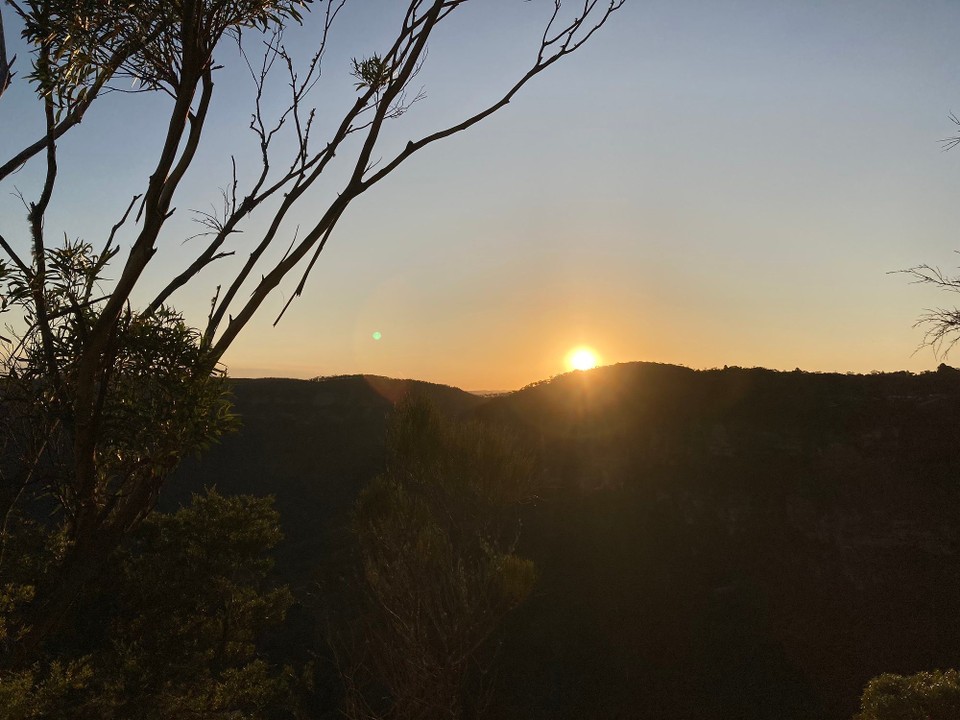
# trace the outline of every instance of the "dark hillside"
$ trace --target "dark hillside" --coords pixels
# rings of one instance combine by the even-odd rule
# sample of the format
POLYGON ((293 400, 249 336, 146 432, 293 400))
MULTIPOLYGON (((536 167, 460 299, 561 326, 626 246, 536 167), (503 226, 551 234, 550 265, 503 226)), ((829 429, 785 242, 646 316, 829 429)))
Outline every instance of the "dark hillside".
MULTIPOLYGON (((512 617, 503 642, 497 709, 503 718, 849 719, 865 680, 883 671, 906 672, 960 664, 960 559, 957 555, 960 508, 960 373, 943 366, 937 373, 853 376, 733 368, 709 371, 636 363, 562 376, 508 395, 485 399, 448 388, 416 384, 447 411, 507 425, 538 448, 545 462, 542 500, 525 512, 522 549, 537 562, 541 578, 531 601, 512 617)), ((295 584, 306 577, 324 578, 325 593, 336 595, 335 577, 350 540, 342 531, 356 492, 382 465, 384 416, 406 384, 353 377, 312 382, 279 380, 237 381, 237 410, 244 418, 244 430, 180 472, 167 503, 203 484, 216 483, 222 492, 274 493, 288 534, 281 563, 295 584)))
POLYGON ((226 437, 199 458, 185 463, 166 489, 162 504, 169 508, 181 503, 190 493, 211 485, 228 494, 274 495, 286 538, 280 565, 292 577, 304 583, 322 561, 317 558, 331 546, 330 532, 336 532, 349 512, 359 488, 382 469, 386 419, 394 403, 411 389, 428 397, 447 414, 455 416, 470 412, 482 399, 454 388, 424 382, 358 375, 308 380, 280 379, 233 379, 235 413, 241 418, 241 431, 226 437))
POLYGON ((543 573, 538 595, 515 621, 533 636, 517 630, 509 636, 510 673, 518 676, 515 712, 528 717, 600 717, 849 718, 865 680, 882 671, 907 671, 960 664, 960 562, 956 556, 960 498, 960 374, 948 369, 924 375, 826 375, 738 369, 698 372, 667 366, 633 364, 572 374, 487 403, 478 411, 495 421, 515 424, 542 448, 552 489, 527 518, 524 539, 543 573))

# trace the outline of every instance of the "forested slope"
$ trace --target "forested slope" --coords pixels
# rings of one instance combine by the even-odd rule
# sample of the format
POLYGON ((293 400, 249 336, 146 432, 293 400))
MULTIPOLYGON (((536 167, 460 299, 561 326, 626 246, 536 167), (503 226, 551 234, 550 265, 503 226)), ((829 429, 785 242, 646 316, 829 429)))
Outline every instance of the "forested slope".
POLYGON ((494 715, 532 718, 850 718, 864 683, 875 674, 960 665, 960 560, 957 551, 960 498, 960 373, 946 367, 930 374, 839 375, 732 368, 702 372, 672 366, 633 363, 566 375, 501 397, 481 398, 441 386, 357 376, 314 381, 254 380, 235 382, 236 404, 244 429, 178 473, 163 501, 175 506, 189 490, 215 483, 221 492, 275 494, 287 539, 281 549, 280 566, 303 599, 287 642, 323 647, 322 632, 309 632, 329 618, 351 558, 350 509, 359 489, 382 468, 385 419, 393 402, 410 388, 429 396, 447 413, 507 426, 539 453, 542 470, 539 500, 525 509, 520 551, 535 559, 540 577, 533 595, 504 628, 494 715))

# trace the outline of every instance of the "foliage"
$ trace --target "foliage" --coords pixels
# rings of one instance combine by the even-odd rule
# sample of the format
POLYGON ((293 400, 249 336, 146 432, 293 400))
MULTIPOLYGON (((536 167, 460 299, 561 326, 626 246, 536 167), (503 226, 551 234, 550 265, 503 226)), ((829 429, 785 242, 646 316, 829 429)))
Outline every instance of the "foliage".
POLYGON ((370 88, 377 90, 381 89, 389 80, 391 70, 385 60, 377 53, 368 58, 360 59, 352 58, 352 75, 356 80, 355 87, 358 91, 370 88))
MULTIPOLYGON (((410 389, 428 396, 452 418, 484 418, 537 450, 544 467, 537 502, 521 506, 522 533, 513 554, 533 560, 538 574, 534 590, 487 641, 496 680, 488 714, 493 717, 562 720, 597 718, 671 720, 852 718, 866 681, 864 662, 881 668, 958 667, 960 583, 946 581, 960 573, 955 510, 960 504, 960 372, 944 368, 936 372, 853 375, 735 368, 701 371, 648 363, 632 363, 563 377, 537 388, 486 400, 440 386, 351 377, 322 380, 239 380, 234 383, 238 413, 250 410, 243 429, 197 463, 181 469, 171 493, 215 482, 222 492, 274 492, 289 536, 279 563, 294 584, 314 570, 322 583, 297 617, 303 630, 287 634, 283 650, 294 656, 328 650, 310 631, 313 627, 349 634, 340 618, 361 606, 343 579, 358 580, 355 536, 342 531, 353 515, 357 492, 384 469, 387 401, 410 389)), ((341 699, 341 683, 317 664, 317 716, 341 699)), ((389 693, 360 672, 355 677, 371 701, 389 693)), ((355 657, 341 648, 340 667, 350 674, 355 657)), ((363 657, 364 625, 354 631, 363 657)))
MULTIPOLYGON (((99 474, 104 482, 170 470, 184 454, 200 451, 236 424, 229 412, 223 373, 198 376, 196 371, 204 356, 199 334, 185 323, 181 314, 163 306, 150 315, 126 309, 120 317, 109 350, 111 370, 98 392, 101 443, 97 450, 99 474)), ((101 286, 103 272, 114 251, 97 254, 89 243, 66 240, 61 247, 47 248, 45 255, 43 318, 38 317, 34 275, 8 263, 0 263, 0 292, 4 311, 16 311, 26 329, 12 344, 6 359, 6 402, 16 404, 16 417, 42 415, 46 428, 63 427, 75 421, 75 413, 68 403, 75 393, 70 390, 84 347, 106 298, 101 286), (34 398, 39 404, 31 410, 24 406, 34 398)))
MULTIPOLYGON (((231 414, 223 373, 196 374, 203 355, 199 335, 187 326, 179 313, 164 307, 149 315, 125 309, 108 347, 110 371, 97 388, 98 423, 93 433, 91 473, 84 479, 76 471, 76 442, 82 430, 74 401, 77 396, 76 379, 85 341, 102 307, 101 274, 112 252, 97 255, 88 243, 65 241, 64 246, 46 249, 44 265, 45 303, 37 305, 35 276, 14 264, 0 265, 0 285, 5 311, 19 316, 26 329, 9 341, 2 395, 3 457, 4 471, 0 480, 0 509, 4 518, 0 548, 0 574, 31 589, 30 599, 19 603, 26 616, 37 609, 32 593, 50 589, 82 562, 97 534, 118 541, 150 512, 164 478, 186 454, 201 451, 237 424, 231 414)), ((110 545, 95 550, 102 555, 111 553, 110 545)), ((21 624, 29 627, 34 621, 25 616, 21 624)))
POLYGON ((854 720, 953 720, 960 716, 960 673, 956 670, 936 670, 908 676, 884 674, 871 680, 864 690, 861 702, 861 711, 854 720))
POLYGON ((518 528, 515 513, 517 504, 530 496, 534 471, 533 457, 518 448, 506 435, 478 425, 446 423, 425 400, 405 400, 397 408, 388 433, 388 469, 363 491, 356 505, 355 525, 359 541, 369 613, 362 634, 363 657, 354 657, 359 669, 344 674, 348 681, 347 715, 351 717, 379 716, 397 718, 477 716, 483 708, 486 674, 490 667, 488 640, 508 613, 526 599, 536 579, 532 562, 513 553, 518 528), (369 699, 369 690, 355 681, 366 673, 373 686, 386 688, 391 698, 387 707, 369 699))
POLYGON ((93 674, 91 668, 85 661, 71 662, 65 665, 58 661, 53 661, 42 676, 37 667, 0 677, 0 707, 4 711, 3 720, 40 720, 51 717, 64 716, 71 706, 76 707, 82 692, 88 688, 93 674))
POLYGON ((200 48, 208 58, 224 33, 249 28, 262 29, 291 20, 299 22, 310 0, 245 0, 227 3, 217 0, 141 0, 134 2, 121 0, 27 0, 20 14, 24 21, 22 35, 29 44, 38 49, 30 76, 40 95, 50 100, 60 112, 74 109, 107 82, 119 77, 131 78, 146 89, 174 88, 178 72, 178 58, 191 38, 200 42, 200 48))
MULTIPOLYGON (((144 482, 175 467, 182 456, 204 450, 237 423, 230 413, 223 373, 196 377, 195 370, 202 357, 198 334, 186 325, 180 313, 162 308, 152 315, 146 316, 127 311, 118 327, 112 350, 113 369, 100 394, 101 408, 97 474, 106 495, 113 486, 144 482)), ((27 345, 27 351, 12 361, 10 389, 29 386, 34 392, 52 379, 44 375, 40 344, 35 337, 20 340, 27 345)), ((63 372, 59 382, 68 385, 71 381, 70 372, 78 357, 77 339, 83 336, 84 312, 65 322, 76 326, 62 329, 58 323, 54 325, 54 349, 63 372)), ((63 394, 48 392, 49 401, 35 410, 45 415, 44 421, 48 426, 69 424, 73 416, 72 408, 62 402, 63 394)), ((69 487, 64 487, 65 509, 72 510, 69 487)), ((9 395, 8 400, 22 405, 23 395, 9 395)), ((65 320, 70 315, 63 313, 59 316, 65 320)))
MULTIPOLYGON (((10 323, 0 389, 0 576, 4 589, 0 668, 51 699, 83 673, 60 663, 58 652, 80 635, 77 623, 94 611, 90 604, 118 550, 151 514, 166 478, 184 456, 207 447, 234 424, 225 395, 220 359, 269 297, 290 277, 301 276, 290 300, 299 295, 317 259, 348 206, 426 146, 469 129, 503 107, 533 78, 583 45, 621 6, 624 0, 591 1, 562 14, 560 1, 549 3, 529 67, 483 106, 402 146, 390 156, 383 155, 383 128, 424 95, 407 96, 408 86, 426 61, 428 42, 468 0, 409 0, 391 41, 353 66, 357 87, 318 143, 314 123, 318 110, 311 94, 320 81, 328 40, 347 0, 320 1, 310 54, 302 64, 287 52, 282 33, 302 20, 311 0, 8 0, 29 48, 32 69, 28 76, 44 119, 39 138, 0 160, 0 183, 37 159, 36 188, 18 193, 26 209, 26 225, 0 227, 0 295, 10 323), (149 169, 118 222, 90 242, 86 239, 50 241, 48 212, 62 183, 59 143, 84 117, 92 103, 108 91, 158 91, 169 98, 157 138, 143 137, 136 147, 154 149, 149 169), (249 128, 254 137, 253 172, 232 160, 226 174, 222 212, 199 213, 204 242, 177 273, 164 277, 153 272, 158 248, 176 244, 169 221, 181 199, 176 196, 200 151, 220 65, 215 59, 226 38, 233 39, 255 86, 249 128), (169 305, 170 297, 213 264, 238 252, 232 244, 252 215, 261 210, 246 260, 216 280, 206 325, 197 330, 169 305), (263 61, 253 63, 241 39, 248 28, 263 34, 263 61), (264 103, 278 69, 288 102, 264 103), (292 223, 292 207, 309 203, 311 218, 302 231, 292 223), (343 182, 326 183, 334 156, 343 182), (331 191, 320 205, 313 186, 331 191), (142 296, 159 279, 157 295, 142 296), (130 248, 118 261, 121 242, 130 248)), ((221 690, 201 701, 208 708, 218 705, 221 690)), ((174 715, 198 709, 174 704, 167 709, 174 715)), ((10 78, 5 57, 0 87, 10 78)), ((322 115, 336 105, 324 98, 322 115)), ((235 686, 246 683, 234 668, 235 686)))
POLYGON ((29 669, 0 675, 0 704, 14 718, 48 717, 146 720, 176 717, 217 718, 258 718, 272 716, 289 705, 290 669, 274 670, 256 646, 263 631, 281 622, 293 599, 286 587, 275 586, 270 579, 273 561, 268 553, 280 539, 277 514, 270 498, 228 497, 210 491, 193 499, 191 505, 169 515, 153 513, 113 561, 117 579, 101 589, 100 597, 80 619, 81 635, 29 669))
POLYGON ((272 587, 268 578, 274 562, 267 553, 279 542, 278 516, 269 498, 227 497, 212 491, 194 498, 191 505, 171 515, 153 514, 120 560, 125 581, 119 597, 121 610, 113 622, 110 687, 117 717, 258 717, 285 696, 285 681, 274 674, 257 652, 256 642, 263 629, 281 622, 293 599, 286 587, 272 587))

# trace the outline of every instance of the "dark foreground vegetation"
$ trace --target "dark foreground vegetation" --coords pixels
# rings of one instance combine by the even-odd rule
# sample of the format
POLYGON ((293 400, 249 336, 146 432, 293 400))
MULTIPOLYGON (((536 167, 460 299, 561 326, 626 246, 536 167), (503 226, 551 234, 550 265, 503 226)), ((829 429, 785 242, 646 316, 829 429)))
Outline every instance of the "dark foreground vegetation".
MULTIPOLYGON (((0 94, 20 79, 30 83, 44 126, 0 158, 0 177, 24 203, 25 217, 0 229, 0 313, 10 312, 0 348, 0 719, 107 720, 325 718, 416 720, 491 718, 850 718, 866 682, 859 720, 947 720, 960 716, 958 668, 957 478, 960 383, 955 372, 852 377, 735 369, 702 373, 666 366, 632 365, 569 376, 487 401, 449 388, 368 378, 234 383, 243 429, 235 435, 219 361, 271 296, 298 297, 348 207, 422 150, 468 130, 508 105, 527 84, 587 43, 623 7, 623 0, 539 3, 526 64, 483 99, 462 83, 464 113, 414 127, 393 125, 426 95, 416 90, 429 47, 469 5, 468 0, 412 0, 397 4, 392 33, 334 40, 345 0, 140 0, 131 3, 32 0, 2 4, 27 50, 19 61, 8 56, 0 17, 0 94), (64 170, 85 159, 63 152, 93 103, 117 89, 128 99, 112 110, 138 117, 135 95, 166 97, 155 135, 145 126, 135 150, 148 169, 121 202, 88 172, 72 187, 64 170), (226 114, 249 119, 252 156, 221 148, 222 206, 194 213, 201 229, 186 246, 174 212, 208 205, 183 193, 195 159, 207 157, 215 89, 230 66, 252 75, 251 104, 226 114), (54 218, 60 197, 79 199, 104 223, 84 237, 54 218), (193 329, 169 302, 206 284, 212 298, 205 325, 193 329), (303 22, 306 42, 292 55, 282 39, 303 22), (432 403, 411 399, 387 422, 395 401, 412 389, 432 403), (203 460, 180 464, 222 438, 203 460), (328 41, 347 55, 326 61, 328 41), (317 107, 334 122, 313 123, 317 107)), ((957 328, 957 311, 933 311, 928 343, 947 346, 957 328)), ((953 290, 958 282, 922 265, 913 276, 953 290)))
MULTIPOLYGON (((960 373, 945 366, 929 374, 832 375, 733 368, 698 372, 673 366, 628 364, 560 377, 508 395, 485 399, 442 386, 358 376, 311 381, 238 379, 233 386, 243 429, 179 471, 160 499, 169 512, 208 486, 223 494, 273 495, 285 538, 276 546, 278 580, 289 585, 295 599, 285 620, 266 645, 272 665, 310 669, 303 709, 310 717, 335 717, 344 700, 344 653, 330 629, 353 627, 358 550, 353 509, 362 490, 386 465, 386 418, 394 401, 410 390, 430 399, 448 418, 477 420, 503 427, 537 458, 536 491, 522 506, 515 554, 534 563, 537 578, 529 597, 488 636, 487 716, 507 718, 847 719, 857 713, 865 684, 882 673, 910 674, 960 666, 960 559, 957 554, 960 499, 960 373)), ((864 702, 864 720, 956 717, 959 693, 956 675, 947 674, 878 679, 864 702)))
MULTIPOLYGON (((223 485, 252 485, 256 497, 200 492, 171 497, 165 483, 185 457, 202 452, 233 428, 221 358, 273 297, 286 293, 277 321, 304 290, 324 248, 351 205, 427 148, 465 132, 509 105, 533 80, 580 49, 619 11, 625 0, 520 4, 531 30, 524 59, 482 97, 461 82, 457 118, 435 108, 408 125, 402 118, 428 94, 418 77, 428 63, 428 51, 467 11, 487 12, 493 33, 477 49, 499 57, 504 8, 466 0, 415 0, 381 3, 371 24, 369 3, 340 0, 10 0, 0 3, 0 97, 34 113, 28 135, 1 132, 0 179, 23 202, 23 215, 0 223, 0 534, 0 718, 254 718, 312 715, 336 708, 351 717, 460 717, 479 714, 489 699, 492 635, 504 616, 528 596, 536 576, 530 561, 516 554, 518 480, 532 465, 504 436, 472 424, 446 424, 430 410, 400 412, 385 446, 382 410, 377 435, 354 442, 381 447, 373 475, 363 463, 340 523, 322 526, 291 513, 282 521, 306 549, 331 528, 349 529, 350 543, 328 543, 325 558, 304 556, 299 574, 291 574, 290 545, 278 550, 284 575, 273 571, 280 531, 265 477, 232 474, 223 485), (304 596, 339 547, 351 549, 340 591, 324 616, 304 596), (213 297, 199 327, 172 306, 204 283, 213 297), (114 139, 104 172, 85 172, 87 159, 105 155, 82 139, 85 132, 114 139), (104 118, 123 116, 137 139, 131 144, 96 129, 104 118), (86 209, 94 223, 80 230, 62 202, 86 209), (131 190, 120 200, 99 181, 109 176, 131 190), (248 102, 220 91, 244 78, 248 102), (340 29, 355 5, 361 34, 340 29), (328 702, 332 659, 340 695, 328 702), (329 627, 323 644, 314 640, 322 617, 329 627), (18 52, 8 54, 5 37, 19 36, 18 52), (155 513, 162 494, 172 512, 155 513), (191 230, 178 221, 186 215, 199 225, 191 230)), ((301 466, 301 483, 315 483, 315 467, 301 466)), ((313 446, 312 428, 289 429, 313 446)))

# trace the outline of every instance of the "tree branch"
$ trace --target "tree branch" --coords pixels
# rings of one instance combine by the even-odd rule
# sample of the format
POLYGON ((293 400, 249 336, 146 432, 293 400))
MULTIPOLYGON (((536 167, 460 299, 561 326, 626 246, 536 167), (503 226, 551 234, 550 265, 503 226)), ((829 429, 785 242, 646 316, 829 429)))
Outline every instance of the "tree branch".
MULTIPOLYGON (((417 14, 425 0, 413 0, 408 7, 402 30, 382 61, 389 70, 389 79, 383 88, 371 83, 366 89, 366 96, 376 95, 375 116, 364 126, 366 136, 354 164, 352 175, 329 208, 312 230, 260 280, 238 313, 232 317, 222 335, 215 339, 216 332, 237 292, 264 251, 271 244, 288 209, 319 176, 317 170, 298 183, 285 198, 268 231, 226 293, 211 318, 204 336, 211 349, 211 361, 218 361, 237 335, 269 294, 292 269, 312 251, 313 255, 292 297, 297 297, 302 291, 306 278, 347 206, 351 201, 394 171, 408 158, 428 145, 468 129, 505 106, 532 79, 561 59, 577 50, 621 8, 625 0, 610 0, 599 10, 598 0, 585 0, 583 7, 570 22, 558 31, 552 32, 562 6, 560 0, 555 0, 555 8, 547 24, 533 65, 499 100, 459 123, 407 144, 404 149, 380 170, 365 178, 383 123, 390 115, 390 109, 414 74, 426 49, 427 40, 440 21, 466 0, 434 0, 424 14, 417 14)), ((362 97, 347 116, 357 117, 367 106, 362 97)), ((281 317, 289 306, 289 300, 281 310, 281 317)))
POLYGON ((9 88, 13 75, 11 68, 16 58, 7 58, 3 19, 2 7, 0 7, 0 97, 9 88))
POLYGON ((40 332, 47 369, 54 382, 54 387, 60 389, 61 380, 48 313, 46 278, 46 250, 44 240, 44 217, 52 195, 57 173, 56 143, 52 133, 54 125, 54 113, 52 101, 48 98, 45 103, 45 114, 48 133, 47 148, 47 167, 43 189, 39 201, 31 204, 28 217, 33 245, 33 270, 29 278, 37 325, 40 332))

